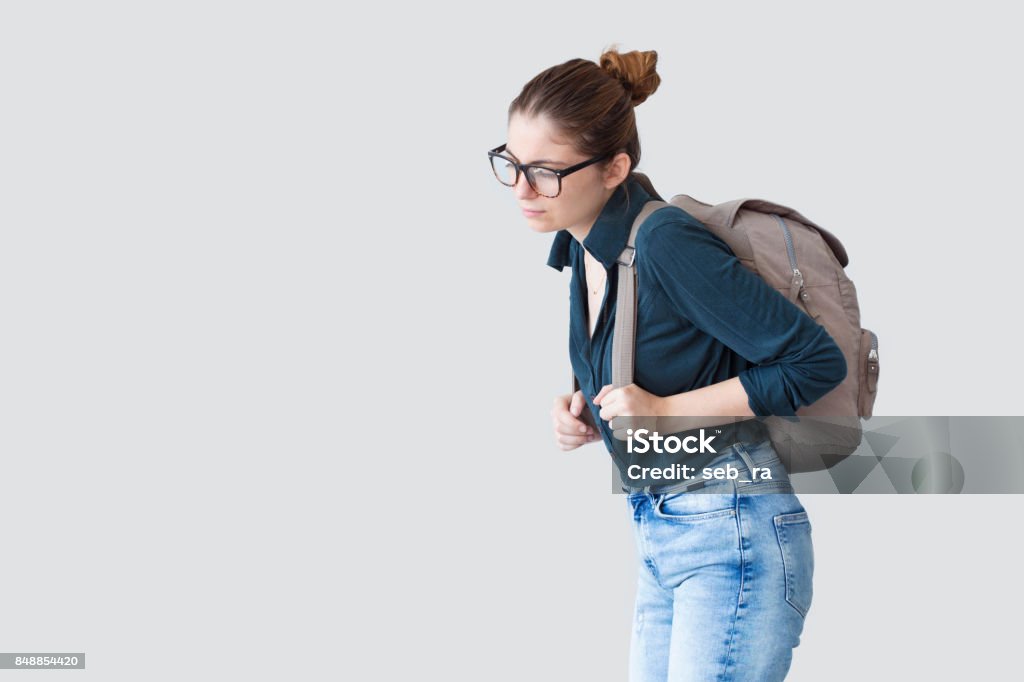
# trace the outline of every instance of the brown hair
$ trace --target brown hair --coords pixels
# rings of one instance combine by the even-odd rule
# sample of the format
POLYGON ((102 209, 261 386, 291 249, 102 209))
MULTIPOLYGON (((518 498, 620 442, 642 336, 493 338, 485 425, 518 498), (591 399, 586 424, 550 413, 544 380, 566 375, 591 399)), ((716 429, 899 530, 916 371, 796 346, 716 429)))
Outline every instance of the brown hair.
POLYGON ((509 106, 508 117, 518 112, 531 116, 545 115, 568 138, 578 152, 588 157, 625 151, 631 160, 630 172, 635 171, 640 159, 641 152, 634 111, 635 106, 645 101, 658 88, 661 79, 656 72, 657 53, 652 50, 620 53, 613 46, 602 53, 598 63, 578 58, 547 69, 530 80, 509 106))

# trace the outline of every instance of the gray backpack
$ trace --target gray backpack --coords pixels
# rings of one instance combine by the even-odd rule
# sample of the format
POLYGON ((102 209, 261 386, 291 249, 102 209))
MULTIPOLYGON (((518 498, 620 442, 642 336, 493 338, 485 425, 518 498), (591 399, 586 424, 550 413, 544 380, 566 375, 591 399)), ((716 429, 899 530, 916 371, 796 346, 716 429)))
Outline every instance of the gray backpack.
MULTIPOLYGON (((615 329, 613 339, 613 387, 632 384, 636 315, 636 272, 632 250, 640 225, 652 212, 667 205, 677 206, 694 217, 728 245, 742 264, 752 270, 828 331, 843 353, 847 364, 846 380, 816 402, 798 409, 796 417, 762 417, 772 442, 787 470, 792 473, 827 469, 856 451, 862 439, 861 418, 870 418, 877 393, 879 371, 878 338, 872 331, 861 327, 859 306, 855 286, 843 271, 849 260, 845 249, 837 237, 791 208, 760 199, 739 199, 712 206, 686 195, 675 195, 669 202, 650 200, 634 222, 626 249, 617 261, 619 270, 615 329)), ((633 174, 653 197, 659 197, 644 175, 633 174)), ((658 428, 659 432, 670 433, 676 429, 658 428)))

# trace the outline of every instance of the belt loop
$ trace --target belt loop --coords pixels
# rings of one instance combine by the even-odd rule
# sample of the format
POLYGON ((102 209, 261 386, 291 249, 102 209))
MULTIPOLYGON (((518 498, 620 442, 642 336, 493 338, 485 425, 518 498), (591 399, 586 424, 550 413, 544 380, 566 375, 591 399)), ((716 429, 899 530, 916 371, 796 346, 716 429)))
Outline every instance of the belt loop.
POLYGON ((747 475, 752 477, 755 466, 749 454, 746 450, 742 441, 738 441, 735 445, 737 452, 743 460, 748 469, 747 475))

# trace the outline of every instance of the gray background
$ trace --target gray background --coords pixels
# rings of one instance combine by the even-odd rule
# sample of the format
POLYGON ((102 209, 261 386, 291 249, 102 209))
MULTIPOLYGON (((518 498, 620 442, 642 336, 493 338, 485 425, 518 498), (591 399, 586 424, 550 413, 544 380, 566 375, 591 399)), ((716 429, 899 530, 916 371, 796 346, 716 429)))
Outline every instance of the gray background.
MULTIPOLYGON (((505 5, 371 4, 347 14, 338 2, 5 3, 0 11, 0 530, 0 651, 86 651, 90 680, 251 676, 311 679, 624 679, 636 568, 625 500, 608 494, 609 462, 598 444, 565 455, 553 443, 548 413, 553 396, 567 389, 567 276, 544 266, 551 237, 534 234, 487 168, 484 151, 504 141, 506 105, 534 73, 575 56, 596 59, 605 46, 658 50, 662 87, 638 109, 644 169, 664 195, 684 192, 712 202, 754 195, 789 204, 839 234, 850 252, 865 325, 879 333, 882 368, 877 415, 1024 415, 1017 315, 1021 136, 1017 26, 1003 3, 720 3, 643 5, 573 1, 505 5), (536 485, 540 468, 557 484, 536 485)), ((815 598, 793 666, 792 680, 980 676, 1016 669, 1012 617, 1024 604, 1016 585, 1020 496, 805 496, 817 543, 815 598)))

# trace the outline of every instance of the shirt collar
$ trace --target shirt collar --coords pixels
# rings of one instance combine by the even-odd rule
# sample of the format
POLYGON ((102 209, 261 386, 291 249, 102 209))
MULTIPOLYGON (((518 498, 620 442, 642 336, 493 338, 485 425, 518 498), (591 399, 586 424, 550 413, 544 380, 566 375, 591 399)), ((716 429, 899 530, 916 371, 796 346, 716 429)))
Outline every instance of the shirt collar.
MULTIPOLYGON (((627 180, 620 184, 609 198, 588 234, 583 243, 584 248, 607 268, 611 267, 626 246, 633 222, 647 201, 651 198, 639 182, 630 175, 627 180)), ((574 238, 565 228, 556 233, 548 258, 547 265, 560 271, 566 266, 571 267, 570 246, 574 238)))

